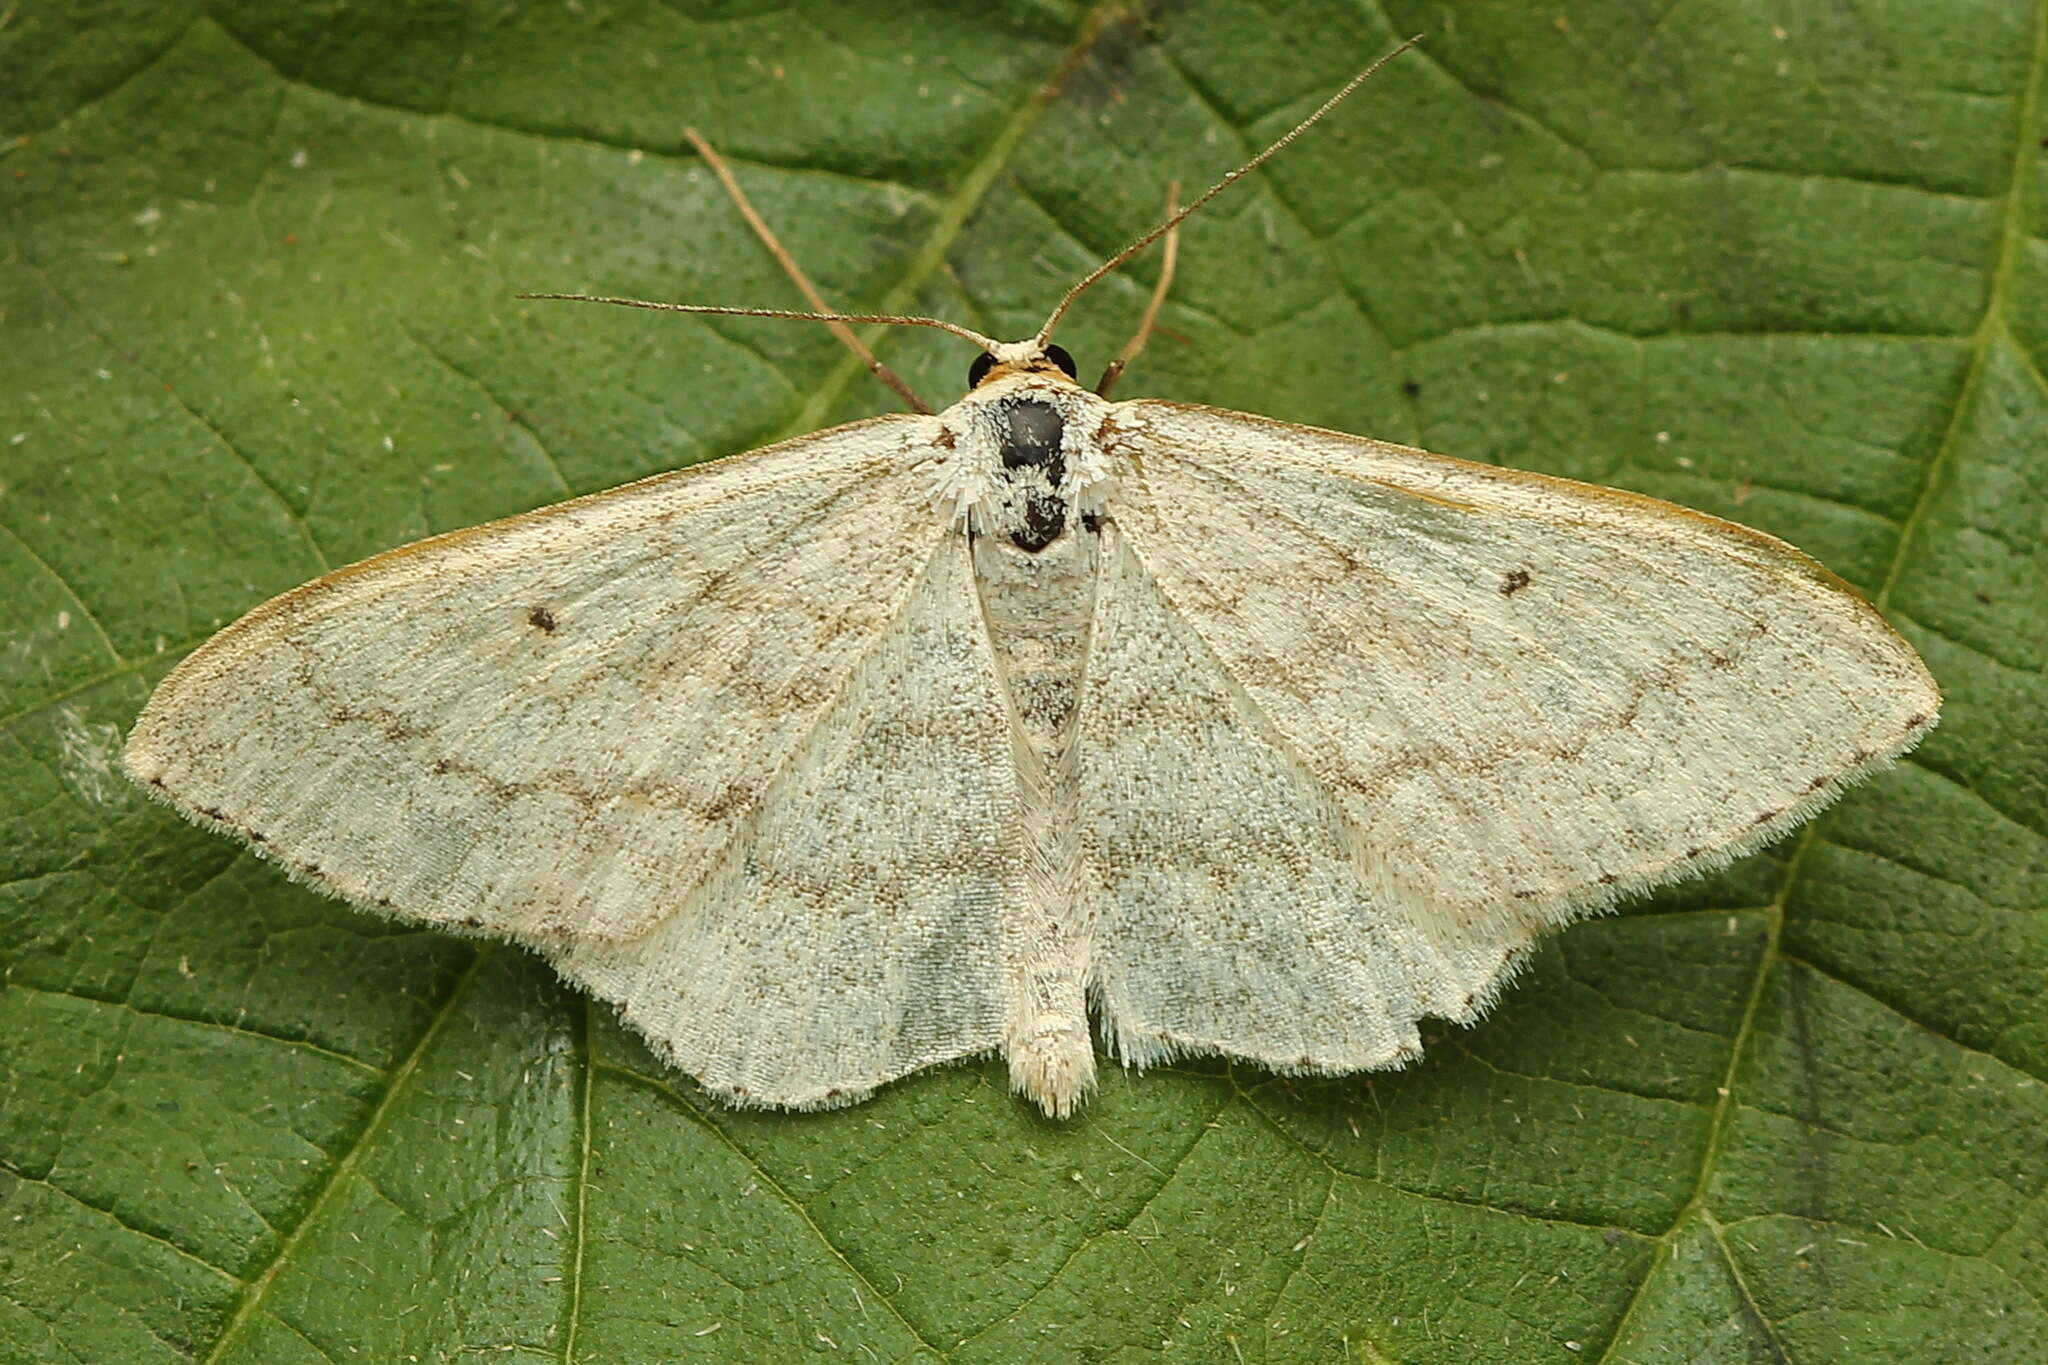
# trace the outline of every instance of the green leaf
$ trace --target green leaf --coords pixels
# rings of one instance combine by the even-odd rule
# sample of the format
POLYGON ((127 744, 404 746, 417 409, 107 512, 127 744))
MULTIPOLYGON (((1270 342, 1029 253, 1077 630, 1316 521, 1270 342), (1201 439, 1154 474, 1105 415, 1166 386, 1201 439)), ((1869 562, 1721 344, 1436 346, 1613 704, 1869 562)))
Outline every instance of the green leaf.
MULTIPOLYGON (((1971 0, 1902 5, 1519 3, 1109 6, 767 3, 171 6, 108 2, 0 14, 0 954, 0 1362, 789 1359, 1903 1362, 2048 1359, 2048 593, 2048 252, 2042 212, 2048 5, 1971 0), (833 301, 941 313, 1001 335, 1028 333, 1068 282, 1157 217, 1170 179, 1205 185, 1408 32, 1429 37, 1277 162, 1188 225, 1164 328, 1125 386, 1648 491, 1785 536, 1870 593, 1924 653, 1949 694, 1943 724, 1917 753, 1766 854, 1551 939, 1493 1017, 1439 1029, 1414 1070, 1303 1085, 1215 1062, 1110 1078, 1080 1119, 1044 1122, 984 1063, 914 1077, 855 1110, 807 1117, 726 1112, 528 957, 350 912, 140 798, 113 767, 121 734, 156 679, 205 635, 272 593, 381 548, 892 405, 820 328, 519 303, 516 290, 568 289, 783 307, 796 297, 678 134, 703 129, 833 301)), ((1098 364, 1128 333, 1159 265, 1151 255, 1086 298, 1062 339, 1098 364)), ((951 400, 969 357, 944 336, 895 331, 876 343, 929 399, 951 400)))

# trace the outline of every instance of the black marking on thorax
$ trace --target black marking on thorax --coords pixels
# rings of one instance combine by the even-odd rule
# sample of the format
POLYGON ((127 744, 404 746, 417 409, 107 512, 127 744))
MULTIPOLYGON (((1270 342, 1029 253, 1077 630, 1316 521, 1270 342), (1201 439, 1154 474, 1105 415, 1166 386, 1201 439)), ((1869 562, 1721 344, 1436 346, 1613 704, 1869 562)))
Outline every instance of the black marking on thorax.
POLYGON ((1002 410, 1003 425, 999 438, 1003 470, 1018 476, 1009 480, 1019 495, 1017 505, 1023 514, 1024 526, 1012 533, 1011 540, 1019 549, 1036 554, 1064 534, 1070 507, 1059 489, 1067 474, 1063 452, 1064 422, 1057 408, 1036 399, 1022 398, 1005 404, 1002 410))
POLYGON ((1037 467, 1044 470, 1049 483, 1056 486, 1065 478, 1065 466, 1062 450, 1064 424, 1059 412, 1051 405, 1035 399, 1019 399, 1006 404, 1003 410, 1004 428, 1001 438, 1001 455, 1005 469, 1018 470, 1037 467))

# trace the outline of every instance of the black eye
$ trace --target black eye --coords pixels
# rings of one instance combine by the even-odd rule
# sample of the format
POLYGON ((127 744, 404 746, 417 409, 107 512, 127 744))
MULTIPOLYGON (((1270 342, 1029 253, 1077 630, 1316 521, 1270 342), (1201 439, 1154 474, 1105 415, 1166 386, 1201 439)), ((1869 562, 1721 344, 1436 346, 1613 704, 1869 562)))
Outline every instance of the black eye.
POLYGON ((994 354, 982 353, 971 364, 968 373, 968 385, 970 389, 978 386, 986 377, 997 362, 994 354))
POLYGON ((1049 344, 1046 349, 1046 357, 1050 360, 1070 378, 1077 378, 1077 366, 1071 354, 1064 348, 1056 344, 1049 344))

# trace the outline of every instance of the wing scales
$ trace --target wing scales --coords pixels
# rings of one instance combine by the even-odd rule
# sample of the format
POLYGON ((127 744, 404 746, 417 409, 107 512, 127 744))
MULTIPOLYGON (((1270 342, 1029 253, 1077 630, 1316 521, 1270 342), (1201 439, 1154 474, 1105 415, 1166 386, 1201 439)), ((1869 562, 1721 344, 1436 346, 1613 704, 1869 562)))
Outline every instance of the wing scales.
POLYGON ((332 574, 257 609, 191 654, 158 690, 133 729, 124 761, 132 774, 196 817, 235 830, 296 872, 357 903, 425 920, 532 938, 568 934, 627 939, 683 901, 904 602, 942 528, 929 511, 933 419, 899 416, 870 420, 393 551, 332 574))

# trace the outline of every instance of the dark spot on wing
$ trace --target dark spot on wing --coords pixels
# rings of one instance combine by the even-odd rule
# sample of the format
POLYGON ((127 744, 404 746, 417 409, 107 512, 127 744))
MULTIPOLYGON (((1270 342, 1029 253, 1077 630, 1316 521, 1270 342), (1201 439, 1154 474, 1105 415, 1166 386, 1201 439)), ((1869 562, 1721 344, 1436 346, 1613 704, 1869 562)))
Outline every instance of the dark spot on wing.
POLYGON ((1918 729, 1928 723, 1930 716, 1925 713, 1917 713, 1908 720, 1907 729, 1918 729))
POLYGON ((553 634, 557 627, 557 619, 547 607, 535 607, 528 616, 528 623, 546 634, 553 634))
POLYGON ((1612 873, 1602 873, 1597 880, 1600 885, 1613 885, 1618 879, 1617 875, 1612 873))
POLYGON ((942 426, 935 438, 935 444, 948 449, 954 448, 957 443, 957 436, 951 429, 942 426))
POLYGON ((1499 590, 1503 596, 1511 596, 1531 583, 1531 574, 1526 569, 1516 569, 1505 575, 1499 590))
POLYGON ((1082 514, 1081 523, 1084 531, 1092 534, 1099 533, 1101 527, 1107 519, 1099 513, 1090 512, 1082 514))
POLYGON ((757 801, 758 794, 755 788, 729 784, 711 800, 700 812, 700 818, 707 824, 717 824, 726 820, 735 813, 749 808, 757 801))
POLYGON ((1774 809, 1762 813, 1755 817, 1752 822, 1753 826, 1760 826, 1768 823, 1782 814, 1782 810, 1774 809))

